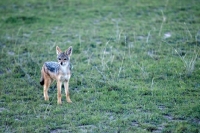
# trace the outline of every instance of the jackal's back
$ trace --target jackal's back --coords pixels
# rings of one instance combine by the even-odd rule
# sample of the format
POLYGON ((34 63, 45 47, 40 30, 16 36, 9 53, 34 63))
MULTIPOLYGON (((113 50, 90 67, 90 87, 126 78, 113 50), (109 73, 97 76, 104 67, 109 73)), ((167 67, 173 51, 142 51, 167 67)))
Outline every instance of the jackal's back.
POLYGON ((55 62, 51 62, 53 61, 49 62, 45 62, 44 65, 47 69, 48 70, 51 72, 55 73, 59 71, 59 67, 60 67, 59 63, 55 62))
POLYGON ((45 73, 51 77, 52 78, 53 78, 52 74, 55 75, 58 73, 60 65, 56 62, 51 62, 53 61, 49 62, 45 62, 42 68, 41 73, 40 84, 43 85, 44 85, 44 81, 45 83, 44 79, 45 75, 44 77, 45 73))

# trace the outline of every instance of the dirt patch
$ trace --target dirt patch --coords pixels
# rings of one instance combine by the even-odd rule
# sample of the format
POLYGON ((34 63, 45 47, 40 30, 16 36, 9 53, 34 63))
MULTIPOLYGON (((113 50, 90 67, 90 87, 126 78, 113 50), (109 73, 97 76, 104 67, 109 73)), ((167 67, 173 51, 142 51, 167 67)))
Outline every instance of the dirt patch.
POLYGON ((10 111, 5 108, 0 108, 0 113, 5 112, 3 111, 8 111, 6 112, 10 111))

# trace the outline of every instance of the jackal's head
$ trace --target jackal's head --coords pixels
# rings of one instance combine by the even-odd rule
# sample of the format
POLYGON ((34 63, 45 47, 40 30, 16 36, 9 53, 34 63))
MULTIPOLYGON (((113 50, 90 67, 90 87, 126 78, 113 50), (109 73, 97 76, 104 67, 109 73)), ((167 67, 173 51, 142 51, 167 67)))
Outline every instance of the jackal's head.
POLYGON ((64 52, 62 52, 60 48, 57 46, 56 47, 56 51, 57 55, 58 63, 63 66, 68 65, 70 61, 70 57, 72 53, 72 46, 71 46, 64 52))

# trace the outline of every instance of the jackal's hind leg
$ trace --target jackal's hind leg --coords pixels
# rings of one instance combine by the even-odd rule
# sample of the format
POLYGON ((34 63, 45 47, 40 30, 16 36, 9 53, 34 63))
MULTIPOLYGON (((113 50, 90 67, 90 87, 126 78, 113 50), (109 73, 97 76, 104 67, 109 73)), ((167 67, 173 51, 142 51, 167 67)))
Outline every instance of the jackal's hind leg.
POLYGON ((52 82, 50 78, 45 78, 44 83, 43 90, 44 88, 43 92, 44 90, 44 97, 45 101, 49 101, 48 90, 51 83, 52 82))

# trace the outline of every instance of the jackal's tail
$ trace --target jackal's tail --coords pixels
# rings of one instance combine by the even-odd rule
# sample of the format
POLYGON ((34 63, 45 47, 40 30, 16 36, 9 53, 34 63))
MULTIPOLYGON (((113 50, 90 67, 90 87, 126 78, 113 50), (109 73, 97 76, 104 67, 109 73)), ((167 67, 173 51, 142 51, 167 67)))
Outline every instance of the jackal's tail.
POLYGON ((43 85, 44 85, 44 78, 42 76, 40 79, 40 84, 43 85))
POLYGON ((44 85, 44 77, 43 73, 44 71, 44 67, 42 67, 41 73, 40 84, 43 85, 44 85))

